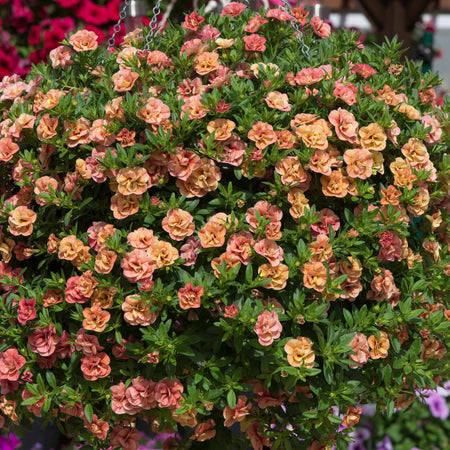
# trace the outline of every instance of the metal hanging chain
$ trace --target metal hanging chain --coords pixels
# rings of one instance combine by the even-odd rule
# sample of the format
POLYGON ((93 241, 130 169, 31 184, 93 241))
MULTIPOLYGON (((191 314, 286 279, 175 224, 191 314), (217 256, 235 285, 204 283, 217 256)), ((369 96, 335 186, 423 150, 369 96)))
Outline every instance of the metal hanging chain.
POLYGON ((157 0, 155 5, 152 11, 153 15, 152 19, 149 25, 149 30, 145 39, 146 41, 144 48, 144 50, 148 51, 152 42, 157 28, 157 24, 158 16, 160 13, 161 0, 157 0))
MULTIPOLYGON (((290 24, 294 29, 296 33, 297 38, 298 38, 302 45, 302 51, 306 57, 310 58, 309 48, 305 43, 303 39, 303 32, 301 31, 299 26, 295 18, 290 20, 290 24)), ((288 0, 282 0, 283 3, 286 11, 288 13, 292 16, 292 8, 288 0)))
POLYGON ((127 9, 129 5, 131 0, 124 0, 124 5, 120 11, 119 14, 119 18, 118 22, 114 25, 113 29, 113 33, 111 37, 108 40, 107 54, 109 54, 110 49, 114 47, 115 47, 115 39, 116 35, 120 32, 121 28, 121 24, 123 20, 127 17, 127 9))

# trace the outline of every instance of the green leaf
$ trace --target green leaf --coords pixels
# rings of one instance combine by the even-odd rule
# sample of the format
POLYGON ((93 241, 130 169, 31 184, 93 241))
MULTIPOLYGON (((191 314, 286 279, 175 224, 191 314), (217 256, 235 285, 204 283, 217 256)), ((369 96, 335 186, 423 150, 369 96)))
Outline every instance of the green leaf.
POLYGON ((236 404, 236 395, 234 391, 235 390, 229 390, 227 396, 227 402, 230 408, 234 408, 236 404))
POLYGON ((54 373, 50 371, 46 371, 45 375, 46 377, 46 379, 49 385, 54 389, 56 388, 56 379, 54 373))
POLYGON ((86 404, 84 408, 84 412, 86 419, 89 423, 92 423, 93 417, 93 408, 91 404, 89 403, 87 404, 86 404))

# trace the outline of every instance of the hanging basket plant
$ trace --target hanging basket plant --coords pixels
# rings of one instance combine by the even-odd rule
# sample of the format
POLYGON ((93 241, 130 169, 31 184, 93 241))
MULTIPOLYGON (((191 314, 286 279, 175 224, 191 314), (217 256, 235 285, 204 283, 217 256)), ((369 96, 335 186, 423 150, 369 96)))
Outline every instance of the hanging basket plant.
POLYGON ((0 158, 4 175, 0 217, 1 288, 0 421, 5 428, 33 421, 36 416, 56 420, 62 431, 95 448, 138 448, 137 417, 147 421, 153 434, 178 428, 181 434, 166 444, 167 448, 270 448, 291 449, 344 447, 365 403, 376 402, 379 413, 388 414, 413 403, 416 389, 428 389, 449 378, 449 252, 450 176, 448 103, 437 107, 433 86, 440 81, 408 60, 400 62, 401 49, 396 40, 366 49, 353 31, 330 32, 329 26, 300 7, 252 12, 243 4, 231 3, 218 15, 189 14, 181 26, 170 25, 152 39, 150 33, 130 32, 122 47, 107 54, 92 31, 80 30, 50 54, 51 63, 35 67, 27 80, 7 76, 0 84, 0 158))

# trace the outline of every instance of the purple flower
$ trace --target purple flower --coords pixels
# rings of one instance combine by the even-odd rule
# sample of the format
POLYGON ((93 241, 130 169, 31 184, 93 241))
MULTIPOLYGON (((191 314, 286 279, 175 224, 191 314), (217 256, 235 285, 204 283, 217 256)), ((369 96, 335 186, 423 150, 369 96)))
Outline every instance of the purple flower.
POLYGON ((17 448, 20 444, 20 442, 17 436, 13 434, 10 434, 9 439, 5 436, 0 436, 0 448, 3 450, 13 450, 17 448))
POLYGON ((366 450, 366 447, 365 447, 363 442, 361 441, 354 441, 356 442, 349 443, 347 449, 350 450, 366 450))
POLYGON ((366 404, 364 405, 360 405, 362 408, 362 414, 368 416, 374 416, 376 412, 376 405, 374 404, 366 404))
POLYGON ((392 443, 388 435, 385 435, 384 439, 381 442, 377 443, 376 448, 378 450, 394 450, 393 444, 392 443))
POLYGON ((446 400, 442 397, 435 393, 432 393, 429 397, 425 398, 425 401, 429 407, 431 414, 435 417, 440 419, 445 420, 449 417, 450 412, 446 400))

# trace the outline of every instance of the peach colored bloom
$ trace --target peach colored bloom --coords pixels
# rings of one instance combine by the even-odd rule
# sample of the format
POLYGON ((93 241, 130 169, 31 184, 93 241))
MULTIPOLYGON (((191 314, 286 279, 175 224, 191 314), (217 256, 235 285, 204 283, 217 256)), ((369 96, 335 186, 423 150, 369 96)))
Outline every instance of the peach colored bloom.
POLYGON ((361 146, 366 149, 377 151, 381 151, 385 149, 386 145, 387 136, 383 128, 379 124, 375 123, 372 123, 367 126, 361 127, 359 131, 360 139, 361 146))
POLYGON ((308 86, 319 82, 326 76, 325 71, 319 68, 306 67, 296 73, 295 77, 293 77, 292 83, 293 85, 297 84, 299 86, 308 86))
POLYGON ((277 142, 277 137, 273 129, 272 125, 259 121, 252 125, 252 129, 248 133, 248 138, 255 142, 256 147, 261 150, 265 149, 269 145, 277 142))
POLYGON ((417 178, 417 176, 413 174, 411 166, 404 159, 400 158, 396 158, 395 161, 390 164, 390 169, 394 176, 394 185, 402 188, 407 187, 407 189, 412 189, 413 183, 417 178))
POLYGON ((225 263, 225 267, 226 273, 241 262, 238 257, 232 253, 224 252, 219 257, 213 258, 211 262, 211 266, 213 269, 214 274, 218 279, 221 273, 220 269, 223 263, 225 263))
POLYGON ((179 253, 177 249, 168 242, 156 239, 153 240, 151 247, 147 251, 147 253, 155 264, 157 269, 162 267, 167 266, 174 264, 179 257, 179 253))
POLYGON ((188 150, 184 149, 176 153, 169 155, 169 160, 167 166, 168 171, 171 175, 184 181, 186 181, 194 169, 198 167, 200 163, 200 157, 193 152, 188 150))
POLYGON ((205 19, 205 18, 200 15, 196 12, 195 11, 190 14, 185 16, 185 20, 182 25, 184 29, 190 30, 193 31, 197 31, 199 26, 205 19))
POLYGON ((196 197, 202 197, 208 193, 208 192, 216 190, 221 177, 221 171, 210 158, 201 158, 200 162, 193 170, 185 182, 179 178, 176 183, 180 190, 181 194, 189 198, 196 197))
POLYGON ((117 134, 116 139, 121 145, 124 148, 135 145, 135 137, 136 133, 135 131, 131 131, 126 128, 122 128, 122 130, 117 134))
POLYGON ((298 156, 287 156, 276 163, 275 169, 277 173, 281 176, 281 181, 283 185, 290 185, 298 184, 298 187, 304 191, 306 191, 309 187, 309 183, 312 176, 304 170, 301 164, 300 160, 298 156))
POLYGON ((289 269, 287 265, 281 264, 276 266, 272 266, 269 264, 262 264, 258 269, 258 275, 262 278, 271 280, 271 281, 263 286, 267 289, 281 290, 285 288, 287 281, 289 277, 289 269))
POLYGON ((329 239, 328 235, 324 234, 319 234, 315 240, 308 244, 309 248, 312 250, 313 254, 311 261, 325 262, 329 260, 333 256, 333 252, 331 244, 329 243, 329 239))
POLYGON ((135 249, 145 250, 151 247, 154 237, 152 230, 142 227, 128 234, 127 239, 128 244, 135 249))
POLYGON ((116 231, 113 225, 101 221, 99 222, 93 222, 87 231, 88 234, 86 239, 90 247, 96 251, 98 251, 105 246, 108 238, 113 237, 116 231))
POLYGON ((110 121, 114 120, 118 120, 121 122, 125 122, 125 120, 124 111, 122 107, 123 97, 117 97, 108 102, 105 106, 105 119, 110 121))
POLYGON ((251 51, 262 52, 266 50, 266 48, 265 44, 267 40, 264 37, 257 34, 250 34, 252 35, 242 37, 244 42, 245 42, 245 48, 247 51, 251 51))
POLYGON ((182 395, 184 388, 180 381, 177 379, 170 380, 167 378, 158 382, 155 387, 155 398, 160 408, 166 408, 173 409, 179 407, 180 403, 182 399, 182 395))
POLYGON ((36 329, 28 336, 28 344, 30 345, 31 351, 45 357, 51 355, 56 351, 56 345, 59 341, 61 339, 57 336, 55 327, 48 325, 47 327, 36 329))
POLYGON ((182 414, 177 414, 176 411, 172 410, 171 412, 172 414, 172 418, 179 424, 183 427, 187 427, 192 428, 196 426, 198 422, 196 417, 198 413, 196 409, 194 408, 193 408, 182 414))
POLYGON ((291 110, 291 106, 289 103, 289 99, 287 94, 276 91, 272 91, 267 94, 265 100, 266 104, 271 108, 276 109, 287 112, 291 110))
POLYGON ((399 237, 394 231, 390 230, 384 230, 380 235, 379 243, 381 244, 381 248, 377 257, 377 259, 385 261, 394 261, 395 259, 399 260, 403 259, 402 256, 402 241, 399 237))
POLYGON ((372 154, 365 148, 360 149, 354 148, 345 151, 343 158, 347 165, 346 170, 347 174, 352 178, 356 178, 365 179, 369 178, 372 174, 373 160, 372 154))
POLYGON ((357 73, 365 79, 377 73, 377 71, 367 64, 358 63, 352 66, 351 73, 357 73))
POLYGON ((210 134, 214 133, 214 140, 219 141, 225 141, 231 137, 231 133, 237 125, 233 121, 226 119, 216 119, 210 122, 209 122, 207 126, 207 130, 210 134))
POLYGON ((23 356, 19 354, 17 348, 11 347, 6 350, 0 353, 0 380, 17 381, 20 375, 20 369, 26 364, 26 360, 23 356))
POLYGON ((22 324, 27 322, 36 318, 36 311, 35 307, 36 303, 36 299, 32 298, 28 299, 23 298, 19 300, 19 306, 17 311, 18 315, 18 322, 22 324))
POLYGON ((380 203, 383 205, 389 205, 387 204, 395 205, 399 205, 399 198, 402 194, 402 192, 397 189, 393 185, 389 185, 387 189, 385 189, 381 188, 381 192, 382 196, 380 203))
POLYGON ((213 419, 208 419, 206 422, 198 424, 196 428, 195 429, 195 433, 190 438, 191 440, 195 440, 199 442, 203 442, 207 440, 212 439, 216 434, 216 430, 213 429, 215 425, 215 423, 213 419))
POLYGON ((304 366, 311 369, 314 365, 315 358, 315 354, 312 349, 313 343, 309 338, 305 337, 297 337, 297 339, 292 339, 287 342, 284 348, 287 354, 287 359, 289 364, 294 367, 299 367, 304 366))
POLYGON ((32 234, 33 230, 33 224, 37 219, 37 214, 33 211, 25 206, 19 206, 12 210, 9 214, 8 220, 10 233, 15 236, 28 236, 32 234))
POLYGON ((142 167, 126 167, 128 168, 123 168, 118 171, 116 177, 117 185, 117 189, 119 193, 125 196, 128 196, 132 194, 139 195, 144 194, 147 190, 149 186, 149 177, 148 173, 146 169, 142 167))
POLYGON ((154 97, 151 97, 143 107, 137 112, 136 116, 140 119, 147 123, 156 125, 160 125, 166 120, 170 118, 171 114, 170 108, 161 101, 161 100, 154 97))
POLYGON ((335 127, 335 131, 337 136, 340 140, 349 142, 352 144, 356 144, 358 137, 358 127, 359 125, 352 113, 342 108, 337 108, 339 109, 331 111, 328 117, 329 122, 335 127))
POLYGON ((373 359, 385 358, 388 356, 388 352, 390 345, 388 334, 384 331, 380 331, 380 337, 373 335, 369 336, 368 343, 371 349, 370 352, 370 357, 373 359))
POLYGON ((278 314, 274 310, 270 312, 265 310, 258 316, 258 320, 255 326, 253 331, 258 335, 258 340, 261 346, 268 346, 272 344, 274 340, 279 338, 281 334, 282 330, 282 326, 278 318, 278 314))
POLYGON ((216 52, 209 52, 205 51, 197 56, 195 60, 195 68, 196 72, 200 75, 205 75, 210 73, 219 68, 220 63, 219 62, 219 54, 216 52))
POLYGON ((85 329, 88 330, 99 332, 99 333, 104 331, 111 316, 109 312, 102 310, 99 305, 95 305, 90 308, 85 308, 83 311, 83 315, 85 318, 82 324, 85 329))
POLYGON ((55 89, 50 89, 45 95, 41 90, 37 93, 34 99, 33 110, 34 113, 37 114, 45 110, 50 110, 55 108, 58 104, 61 97, 65 95, 63 91, 55 89))
POLYGON ((356 407, 349 407, 341 423, 341 426, 346 428, 351 427, 353 427, 359 423, 360 417, 362 413, 362 407, 354 408, 356 407))
POLYGON ((121 307, 124 314, 124 320, 128 323, 132 325, 136 325, 147 326, 153 324, 156 320, 159 315, 151 310, 151 303, 147 302, 142 298, 138 295, 128 295, 125 299, 121 307))
POLYGON ((178 99, 181 98, 185 100, 192 97, 202 96, 201 95, 206 89, 202 82, 201 78, 197 77, 195 79, 191 79, 187 78, 183 79, 183 81, 178 84, 177 92, 179 93, 178 99))
POLYGON ((108 376, 111 371, 110 362, 110 358, 105 352, 95 353, 97 354, 86 355, 81 358, 81 370, 85 379, 89 381, 94 381, 100 378, 104 378, 108 376))
POLYGON ((279 149, 292 149, 295 143, 295 136, 288 130, 281 130, 279 131, 275 131, 276 136, 277 138, 277 142, 279 149))
POLYGON ((356 363, 355 365, 350 365, 351 369, 352 368, 362 367, 368 361, 369 355, 369 344, 367 338, 363 333, 357 332, 352 340, 349 345, 352 349, 352 353, 349 355, 349 359, 356 363))
POLYGON ((227 405, 224 409, 223 414, 224 420, 224 426, 228 427, 232 426, 235 422, 241 422, 250 412, 252 406, 251 402, 247 403, 247 396, 240 395, 237 399, 234 409, 227 405))
POLYGON ((111 209, 113 213, 114 218, 119 219, 123 219, 138 212, 139 210, 139 202, 142 198, 142 196, 133 194, 131 195, 123 195, 117 192, 111 199, 111 209))
POLYGON ((60 303, 63 301, 62 292, 60 289, 50 289, 45 292, 45 293, 42 300, 43 302, 43 306, 45 307, 49 307, 56 304, 60 303))
POLYGON ((156 267, 155 261, 148 255, 146 251, 138 249, 137 249, 125 254, 125 255, 121 262, 121 266, 123 270, 123 274, 125 278, 131 282, 135 283, 152 277, 154 271, 156 267))
POLYGON ((112 75, 111 79, 114 84, 114 90, 117 92, 126 92, 131 90, 135 84, 136 81, 139 77, 139 73, 135 72, 128 68, 122 68, 117 72, 112 75))
POLYGON ((441 259, 439 254, 441 247, 439 243, 439 242, 432 240, 427 239, 423 242, 422 246, 425 250, 431 254, 434 261, 436 264, 441 259))
POLYGON ((292 205, 289 211, 291 215, 294 219, 298 219, 300 217, 304 216, 305 212, 305 208, 310 209, 309 201, 304 194, 302 190, 298 187, 294 187, 289 190, 287 197, 288 202, 292 205))
POLYGON ((401 151, 405 157, 407 163, 411 166, 415 168, 420 168, 424 166, 429 160, 429 154, 427 149, 424 143, 420 139, 414 138, 410 138, 407 143, 402 146, 401 151))
POLYGON ((261 26, 269 22, 264 17, 260 15, 255 15, 257 16, 252 17, 249 21, 244 29, 244 31, 251 33, 255 33, 259 30, 261 26))
POLYGON ((224 7, 222 11, 222 16, 226 16, 227 15, 233 17, 233 18, 239 16, 242 12, 243 10, 247 8, 246 5, 243 4, 239 2, 231 2, 224 7))
POLYGON ((179 208, 173 208, 168 211, 166 216, 162 222, 162 227, 165 231, 169 233, 170 237, 174 240, 181 241, 187 237, 193 234, 195 229, 195 225, 193 222, 193 218, 191 214, 179 208))
POLYGON ((51 187, 54 192, 57 192, 58 184, 57 180, 52 177, 46 176, 38 178, 35 182, 34 192, 36 195, 35 200, 39 205, 43 205, 50 203, 39 195, 43 193, 51 194, 50 189, 51 187))
POLYGON ((106 120, 98 119, 93 122, 89 135, 91 141, 105 146, 109 146, 113 144, 116 139, 116 137, 112 132, 107 129, 111 124, 106 120))
POLYGON ((68 67, 74 63, 71 59, 73 52, 70 48, 64 45, 61 45, 50 51, 49 55, 53 68, 58 68, 60 67, 64 69, 68 67))
POLYGON ((423 341, 422 346, 422 351, 420 355, 420 359, 426 360, 431 358, 435 358, 441 360, 447 352, 445 346, 437 339, 428 338, 423 341))
POLYGON ((399 104, 397 108, 398 112, 403 113, 410 119, 413 120, 421 120, 421 115, 419 111, 411 105, 403 102, 399 104))
POLYGON ((82 241, 77 239, 75 235, 71 235, 64 238, 60 241, 59 246, 58 257, 61 259, 70 260, 70 261, 74 260, 83 249, 84 245, 82 241))
POLYGON ((112 307, 114 303, 114 297, 117 293, 117 289, 113 287, 103 288, 99 288, 95 288, 91 297, 91 306, 97 305, 104 309, 107 309, 112 307))
POLYGON ((80 118, 75 122, 68 121, 64 121, 64 130, 69 132, 66 138, 66 145, 71 148, 75 147, 82 144, 87 144, 91 141, 89 136, 91 125, 90 121, 84 118, 80 118))
POLYGON ((75 33, 69 38, 69 42, 72 46, 75 51, 78 52, 91 50, 95 50, 98 46, 97 39, 99 38, 95 32, 84 29, 75 33))
POLYGON ((334 97, 341 100, 350 106, 357 103, 357 96, 358 88, 353 84, 349 82, 344 83, 339 80, 334 83, 335 87, 333 93, 334 97))
POLYGON ((443 131, 440 125, 438 120, 434 117, 428 114, 423 116, 422 116, 421 120, 425 128, 431 127, 431 129, 426 135, 425 140, 429 145, 438 144, 441 140, 443 131))
POLYGON ((12 159, 13 155, 19 151, 20 148, 15 142, 14 143, 10 137, 4 137, 0 139, 0 161, 7 163, 8 162, 12 159))
POLYGON ((38 125, 36 130, 39 140, 48 140, 52 138, 58 134, 56 130, 58 125, 58 119, 55 117, 51 117, 48 113, 41 117, 38 125))
POLYGON ((331 176, 322 175, 320 180, 322 187, 322 191, 325 196, 329 196, 341 198, 345 197, 347 195, 349 186, 349 181, 344 174, 342 169, 332 171, 331 176))
POLYGON ((78 330, 76 338, 74 342, 76 351, 82 351, 84 355, 94 355, 103 350, 104 348, 100 346, 98 340, 97 336, 93 335, 86 335, 85 330, 82 328, 78 330))
POLYGON ((200 94, 195 96, 189 97, 184 100, 184 103, 181 108, 183 112, 188 114, 189 120, 201 119, 201 118, 205 117, 209 110, 203 105, 202 100, 200 94))
POLYGON ((110 443, 112 448, 121 448, 124 450, 138 450, 139 446, 140 446, 139 441, 141 438, 141 434, 138 429, 130 426, 124 426, 116 425, 113 429, 111 433, 110 439, 110 443))
POLYGON ((338 216, 331 210, 325 207, 320 213, 320 221, 310 225, 310 228, 312 237, 316 237, 320 234, 324 234, 329 235, 329 226, 331 226, 334 231, 338 231, 340 227, 340 220, 338 216))
POLYGON ((160 51, 156 50, 155 51, 149 52, 147 58, 147 63, 150 68, 154 71, 160 71, 172 67, 172 60, 164 53, 160 51))
POLYGON ((109 429, 109 424, 105 421, 101 421, 99 420, 97 415, 93 414, 92 420, 90 424, 85 418, 84 420, 85 428, 89 430, 92 434, 95 437, 101 440, 105 440, 107 436, 109 429))
POLYGON ((279 246, 278 246, 276 242, 270 239, 265 238, 258 241, 254 246, 254 251, 260 255, 264 257, 269 261, 270 265, 274 267, 279 265, 282 260, 283 262, 283 249, 279 246))
POLYGON ((327 279, 327 270, 325 266, 322 262, 315 261, 313 262, 309 262, 304 264, 302 268, 303 276, 303 283, 305 287, 313 289, 321 293, 324 290, 327 279))
POLYGON ((332 134, 329 123, 322 119, 318 119, 309 124, 299 126, 295 131, 296 135, 302 140, 305 146, 318 149, 325 150, 329 147, 328 139, 332 134))
POLYGON ((227 253, 232 254, 237 257, 242 264, 246 265, 250 262, 251 258, 251 247, 256 243, 253 239, 253 235, 246 231, 240 231, 240 232, 232 234, 229 238, 227 242, 227 247, 226 249, 227 253))
POLYGON ((179 306, 184 310, 192 308, 200 308, 201 304, 201 298, 204 292, 203 287, 199 286, 193 286, 192 283, 188 283, 183 287, 178 290, 179 306))
POLYGON ((396 286, 392 272, 387 269, 383 268, 380 274, 375 275, 371 283, 371 290, 368 291, 367 296, 368 300, 384 301, 388 301, 391 303, 392 307, 396 306, 400 298, 400 291, 396 286))
POLYGON ((323 39, 331 35, 331 25, 325 22, 318 16, 314 16, 310 19, 310 24, 313 29, 314 33, 323 39))

